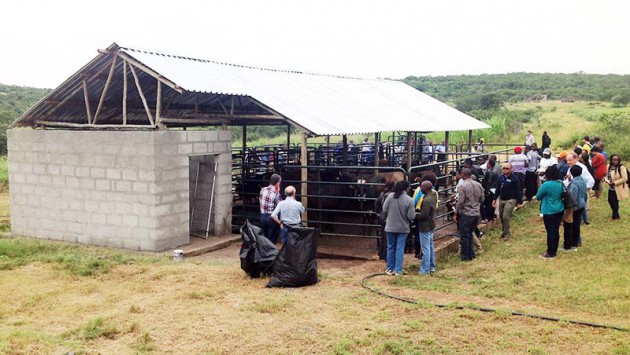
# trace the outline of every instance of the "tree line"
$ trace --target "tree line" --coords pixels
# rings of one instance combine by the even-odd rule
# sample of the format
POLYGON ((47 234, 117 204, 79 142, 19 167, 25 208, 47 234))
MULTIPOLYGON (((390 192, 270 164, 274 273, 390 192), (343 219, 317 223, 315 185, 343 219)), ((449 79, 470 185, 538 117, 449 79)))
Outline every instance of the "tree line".
MULTIPOLYGON (((402 80, 407 84, 458 109, 483 120, 489 120, 497 117, 498 111, 503 111, 501 119, 509 121, 521 121, 524 117, 513 117, 515 113, 509 113, 501 109, 506 102, 515 102, 546 99, 553 100, 575 100, 611 102, 618 107, 630 105, 630 75, 607 75, 576 73, 567 74, 509 73, 511 74, 497 74, 421 77, 410 76, 402 80)), ((6 155, 6 128, 31 106, 51 90, 0 84, 0 155, 6 155)), ((276 136, 285 134, 286 126, 273 126, 255 127, 248 127, 248 140, 276 136)), ((240 128, 234 128, 233 132, 238 138, 241 133, 240 128)))

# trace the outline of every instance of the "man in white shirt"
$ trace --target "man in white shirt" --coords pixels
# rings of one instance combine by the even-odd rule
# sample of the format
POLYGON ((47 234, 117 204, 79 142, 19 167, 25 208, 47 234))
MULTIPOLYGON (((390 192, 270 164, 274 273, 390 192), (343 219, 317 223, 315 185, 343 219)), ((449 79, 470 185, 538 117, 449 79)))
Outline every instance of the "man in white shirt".
MULTIPOLYGON (((576 152, 569 152, 566 157, 566 161, 569 166, 577 165, 582 168, 582 177, 586 183, 587 191, 589 191, 593 188, 595 181, 591 174, 588 171, 585 165, 579 162, 576 152)), ((572 177, 569 168, 569 170, 564 181, 565 186, 568 186, 569 182, 572 177)))
POLYGON ((535 143, 535 139, 533 135, 531 130, 528 130, 528 133, 526 137, 526 146, 530 146, 535 143))

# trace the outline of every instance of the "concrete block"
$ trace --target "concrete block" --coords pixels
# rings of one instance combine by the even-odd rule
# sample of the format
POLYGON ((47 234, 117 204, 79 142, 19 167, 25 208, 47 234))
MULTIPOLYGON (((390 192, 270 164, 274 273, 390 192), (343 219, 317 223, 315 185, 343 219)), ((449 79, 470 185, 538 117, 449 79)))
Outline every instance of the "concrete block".
POLYGON ((148 184, 144 182, 133 182, 132 184, 132 188, 133 192, 142 193, 147 193, 148 191, 148 184))
POLYGON ((232 141, 232 135, 231 131, 227 130, 220 130, 218 131, 219 135, 219 140, 222 141, 232 141))
POLYGON ((128 181, 116 181, 115 184, 115 190, 118 192, 128 192, 132 191, 132 182, 128 181))
POLYGON ((157 223, 156 219, 152 217, 139 217, 139 226, 143 228, 153 229, 156 227, 157 223))
POLYGON ((227 147, 228 145, 224 142, 217 142, 213 144, 212 152, 217 153, 222 153, 227 151, 227 147))
POLYGON ((110 202, 99 202, 98 204, 100 212, 107 214, 114 214, 115 212, 115 207, 114 203, 110 202))
POLYGON ((47 172, 47 165, 45 164, 40 163, 33 166, 32 167, 32 172, 35 174, 46 174, 47 172))
POLYGON ((94 224, 98 224, 103 225, 107 224, 107 215, 103 213, 92 213, 90 216, 90 223, 94 224))
POLYGON ((138 179, 141 181, 154 181, 155 179, 155 172, 152 170, 139 170, 138 173, 138 179))
POLYGON ((208 151, 208 144, 206 143, 195 143, 193 146, 193 153, 197 154, 201 154, 209 152, 208 151))
POLYGON ((90 168, 88 167, 75 167, 75 176, 80 177, 89 177, 90 175, 90 168))
POLYGON ((141 145, 137 147, 137 155, 142 156, 154 156, 155 152, 155 147, 152 145, 141 145))
POLYGON ((140 240, 140 245, 139 249, 145 251, 158 251, 155 247, 155 241, 146 239, 147 240, 140 240))
POLYGON ((178 147, 177 153, 181 155, 188 155, 192 153, 193 153, 193 144, 179 144, 178 147))
POLYGON ((160 147, 160 151, 162 155, 174 155, 178 154, 178 146, 175 144, 170 144, 166 143, 168 144, 162 144, 160 147))
POLYGON ((53 181, 52 176, 48 175, 36 175, 34 176, 39 176, 39 185, 46 186, 51 186, 53 185, 53 181))
POLYGON ((85 202, 82 200, 72 200, 68 202, 68 207, 70 210, 79 211, 84 211, 85 209, 85 202))
POLYGON ((99 211, 99 203, 96 201, 86 200, 84 203, 84 205, 85 211, 90 212, 95 212, 99 211))
POLYGON ((77 222, 77 215, 76 211, 73 211, 67 210, 62 212, 63 220, 69 222, 77 222))
POLYGON ((66 179, 66 187, 70 189, 76 189, 80 188, 80 179, 73 176, 67 176, 66 179))
POLYGON ((109 168, 107 169, 106 170, 106 178, 112 180, 120 180, 122 176, 122 172, 121 169, 115 168, 109 168))
POLYGON ((218 131, 214 130, 215 131, 204 131, 204 141, 209 142, 214 142, 218 140, 219 139, 219 135, 218 131))
POLYGON ((134 181, 138 180, 138 170, 134 169, 126 168, 122 170, 122 178, 125 180, 129 180, 134 181))
POLYGON ((137 216, 131 215, 124 215, 122 218, 122 225, 128 227, 137 227, 139 224, 139 219, 137 216))
POLYGON ((172 210, 172 206, 169 204, 166 204, 164 205, 155 206, 153 210, 153 216, 157 217, 171 214, 172 210))
POLYGON ((149 207, 145 205, 139 204, 134 204, 132 205, 131 206, 131 213, 136 216, 143 217, 149 216, 149 207))
POLYGON ((118 215, 107 215, 107 224, 111 226, 112 225, 116 226, 120 226, 122 223, 122 216, 118 215))
POLYGON ((202 142, 203 140, 203 131, 186 131, 187 135, 187 142, 202 142))
POLYGON ((33 175, 27 175, 26 178, 26 183, 31 184, 38 184, 39 180, 39 179, 38 175, 37 175, 31 174, 33 175))
POLYGON ((111 182, 108 180, 101 179, 97 179, 96 182, 96 190, 103 191, 110 191, 111 189, 111 182))
POLYGON ((94 190, 95 188, 95 180, 94 180, 90 178, 82 178, 81 177, 80 182, 81 189, 86 190, 94 190))
POLYGON ((106 174, 106 169, 98 167, 94 167, 90 168, 90 176, 94 178, 105 178, 106 174))
POLYGON ((132 208, 131 204, 119 202, 118 202, 116 203, 115 204, 115 213, 117 214, 126 215, 124 214, 129 214, 132 212, 132 208))

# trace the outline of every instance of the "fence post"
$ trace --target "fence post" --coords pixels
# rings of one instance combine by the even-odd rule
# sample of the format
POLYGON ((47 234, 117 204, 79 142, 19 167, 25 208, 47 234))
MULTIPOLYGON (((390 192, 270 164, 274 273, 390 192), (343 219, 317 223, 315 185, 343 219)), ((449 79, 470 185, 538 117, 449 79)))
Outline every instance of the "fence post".
MULTIPOLYGON (((301 191, 302 195, 301 197, 301 201, 305 208, 309 207, 308 206, 308 196, 307 198, 308 193, 307 189, 308 183, 307 185, 308 175, 308 168, 306 168, 307 157, 307 133, 303 132, 301 136, 301 165, 303 166, 301 169, 301 191)), ((308 221, 308 212, 304 210, 302 221, 308 221)))

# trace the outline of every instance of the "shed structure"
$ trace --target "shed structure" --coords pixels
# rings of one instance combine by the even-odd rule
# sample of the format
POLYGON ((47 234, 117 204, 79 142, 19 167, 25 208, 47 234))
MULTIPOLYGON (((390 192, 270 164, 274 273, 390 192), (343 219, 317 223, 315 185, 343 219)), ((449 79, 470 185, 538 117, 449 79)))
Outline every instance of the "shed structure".
POLYGON ((225 127, 232 125, 291 125, 303 131, 303 144, 308 136, 399 131, 417 132, 483 129, 489 126, 398 81, 351 78, 247 67, 145 51, 119 46, 114 43, 32 107, 9 127, 8 140, 12 235, 25 236, 139 250, 159 251, 188 243, 191 234, 220 235, 231 231, 231 134, 225 127), (213 130, 186 130, 193 126, 218 127, 213 130))

